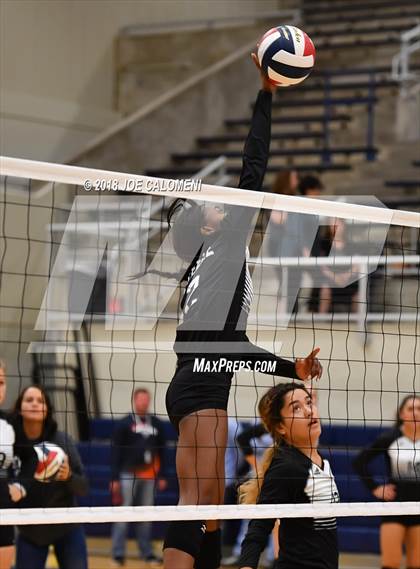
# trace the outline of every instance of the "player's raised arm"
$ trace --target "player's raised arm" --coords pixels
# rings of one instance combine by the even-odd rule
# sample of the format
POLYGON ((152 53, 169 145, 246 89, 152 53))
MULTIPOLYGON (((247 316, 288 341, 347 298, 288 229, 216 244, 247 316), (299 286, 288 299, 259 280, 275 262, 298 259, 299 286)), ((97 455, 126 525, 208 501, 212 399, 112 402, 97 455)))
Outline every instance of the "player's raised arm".
POLYGON ((245 144, 243 154, 242 169, 239 184, 239 188, 260 191, 262 188, 263 182, 268 160, 271 135, 271 118, 272 94, 276 89, 261 70, 256 54, 252 52, 251 56, 259 71, 261 78, 262 89, 259 92, 254 106, 250 129, 245 144))

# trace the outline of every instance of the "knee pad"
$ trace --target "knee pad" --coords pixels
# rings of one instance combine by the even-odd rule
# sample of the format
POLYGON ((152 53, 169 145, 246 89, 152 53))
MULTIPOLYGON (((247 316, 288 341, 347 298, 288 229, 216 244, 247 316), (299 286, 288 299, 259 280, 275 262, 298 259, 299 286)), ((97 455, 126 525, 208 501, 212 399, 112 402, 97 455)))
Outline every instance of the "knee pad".
POLYGON ((220 567, 221 559, 221 530, 219 529, 213 532, 206 532, 202 541, 200 552, 194 567, 196 569, 217 569, 220 567))
POLYGON ((176 521, 170 523, 166 535, 164 542, 163 549, 173 548, 187 553, 196 559, 198 558, 201 546, 206 530, 205 522, 200 521, 176 521))

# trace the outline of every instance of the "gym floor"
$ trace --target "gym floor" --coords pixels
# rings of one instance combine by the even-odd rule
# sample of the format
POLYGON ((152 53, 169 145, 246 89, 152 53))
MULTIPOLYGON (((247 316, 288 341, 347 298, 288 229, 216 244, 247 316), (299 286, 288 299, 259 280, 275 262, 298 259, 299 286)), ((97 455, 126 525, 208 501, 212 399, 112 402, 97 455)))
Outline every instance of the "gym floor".
MULTIPOLYGON (((111 547, 111 541, 107 538, 88 538, 89 564, 89 569, 111 569, 113 566, 110 553, 111 547)), ((340 557, 339 569, 377 569, 380 565, 379 556, 373 555, 343 554, 340 557)), ((134 540, 127 540, 127 558, 123 569, 163 569, 161 565, 153 565, 144 563, 138 560, 136 544, 134 540)), ((55 569, 58 567, 54 555, 50 554, 48 561, 47 569, 55 569)), ((155 542, 155 550, 160 556, 161 548, 161 542, 155 542)))

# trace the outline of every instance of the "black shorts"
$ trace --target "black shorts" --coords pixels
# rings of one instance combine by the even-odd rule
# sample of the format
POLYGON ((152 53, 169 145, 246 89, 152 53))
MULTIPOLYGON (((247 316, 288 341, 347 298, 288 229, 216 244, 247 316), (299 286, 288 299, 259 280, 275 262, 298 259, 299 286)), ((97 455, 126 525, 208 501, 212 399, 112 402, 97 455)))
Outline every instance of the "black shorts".
POLYGON ((203 409, 220 409, 227 410, 230 387, 233 373, 213 373, 193 372, 193 362, 191 360, 178 366, 174 376, 171 381, 166 394, 166 408, 170 420, 179 433, 179 422, 186 416, 203 409))
POLYGON ((10 546, 14 545, 15 541, 14 527, 12 526, 0 526, 0 547, 3 547, 10 546))
POLYGON ((404 515, 400 516, 386 516, 382 517, 381 521, 381 525, 383 524, 390 523, 399 524, 405 527, 420 526, 420 515, 404 515))

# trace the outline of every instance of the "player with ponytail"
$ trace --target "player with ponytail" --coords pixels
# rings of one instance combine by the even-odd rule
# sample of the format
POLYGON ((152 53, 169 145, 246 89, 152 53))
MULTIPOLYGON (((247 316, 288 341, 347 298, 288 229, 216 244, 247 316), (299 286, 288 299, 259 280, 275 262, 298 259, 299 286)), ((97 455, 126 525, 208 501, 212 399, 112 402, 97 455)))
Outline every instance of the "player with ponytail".
MULTIPOLYGON (((318 453, 318 442, 321 431, 321 427, 315 399, 310 390, 303 385, 290 382, 277 385, 269 390, 262 398, 259 404, 259 412, 264 425, 273 438, 274 444, 266 452, 257 470, 257 477, 240 485, 239 494, 241 503, 278 504, 286 504, 324 502, 338 502, 339 497, 335 481, 328 462, 318 453)), ((286 518, 281 521, 279 529, 279 540, 280 552, 275 569, 338 569, 336 518, 315 519, 309 518, 286 518)), ((275 508, 272 519, 253 520, 249 526, 248 532, 243 542, 239 566, 243 569, 253 569, 258 566, 259 558, 277 518, 275 508)))

